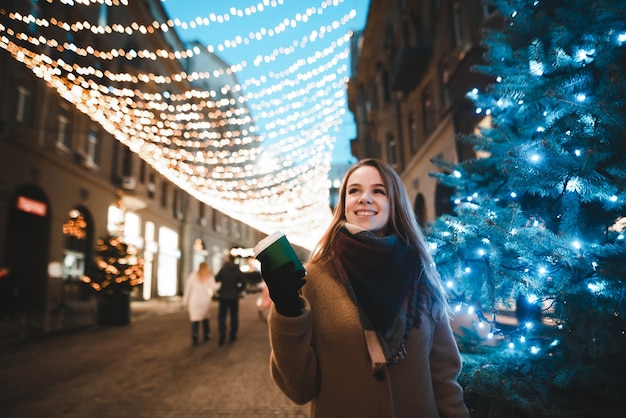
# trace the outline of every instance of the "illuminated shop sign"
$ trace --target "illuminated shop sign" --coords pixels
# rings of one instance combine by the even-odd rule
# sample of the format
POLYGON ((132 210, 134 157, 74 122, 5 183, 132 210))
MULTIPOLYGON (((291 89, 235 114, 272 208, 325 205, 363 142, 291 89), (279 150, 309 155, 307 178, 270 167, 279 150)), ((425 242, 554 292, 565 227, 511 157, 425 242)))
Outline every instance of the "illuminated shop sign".
POLYGON ((40 216, 45 216, 47 212, 47 207, 45 203, 31 199, 27 197, 23 196, 18 196, 17 203, 17 209, 29 213, 40 216))

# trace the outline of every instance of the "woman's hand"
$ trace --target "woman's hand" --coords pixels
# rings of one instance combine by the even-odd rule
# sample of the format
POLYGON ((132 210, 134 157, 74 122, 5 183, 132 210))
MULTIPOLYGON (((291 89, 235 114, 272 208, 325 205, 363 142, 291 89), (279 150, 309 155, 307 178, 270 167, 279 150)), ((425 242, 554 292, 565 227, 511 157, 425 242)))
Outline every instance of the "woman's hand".
POLYGON ((270 273, 263 270, 263 265, 261 265, 261 272, 277 311, 282 315, 291 317, 298 316, 302 313, 302 305, 299 295, 299 291, 306 281, 303 277, 307 274, 300 270, 296 270, 294 262, 289 262, 279 267, 276 271, 270 273))

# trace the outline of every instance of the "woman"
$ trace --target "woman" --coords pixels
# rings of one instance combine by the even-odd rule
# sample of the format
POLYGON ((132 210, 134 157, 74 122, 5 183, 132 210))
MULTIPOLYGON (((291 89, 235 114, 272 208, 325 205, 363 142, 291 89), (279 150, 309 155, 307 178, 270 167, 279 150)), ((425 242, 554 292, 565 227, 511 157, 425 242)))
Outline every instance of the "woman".
POLYGON ((183 296, 183 306, 187 309, 191 323, 191 334, 193 346, 198 345, 200 323, 202 323, 204 341, 209 341, 211 337, 210 331, 209 310, 213 294, 218 287, 209 265, 205 262, 201 262, 198 267, 198 270, 192 273, 188 278, 183 296))
POLYGON ((310 403, 310 417, 468 417, 469 413, 463 402, 463 390, 456 381, 461 368, 461 359, 449 323, 449 306, 424 237, 418 226, 400 178, 388 164, 376 159, 365 159, 349 169, 341 186, 339 203, 330 226, 320 241, 307 265, 306 284, 290 263, 265 279, 274 302, 269 317, 271 352, 271 371, 274 381, 288 397, 298 404, 310 403), (302 298, 297 292, 302 286, 302 298))

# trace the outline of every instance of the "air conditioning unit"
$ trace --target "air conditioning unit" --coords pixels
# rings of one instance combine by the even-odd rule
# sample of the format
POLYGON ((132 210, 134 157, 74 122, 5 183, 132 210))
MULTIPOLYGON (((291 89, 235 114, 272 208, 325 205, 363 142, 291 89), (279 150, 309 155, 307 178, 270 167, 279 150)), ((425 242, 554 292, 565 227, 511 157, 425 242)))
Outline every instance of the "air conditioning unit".
POLYGON ((136 187, 136 180, 134 177, 128 176, 123 176, 122 179, 122 188, 126 190, 134 190, 136 187))

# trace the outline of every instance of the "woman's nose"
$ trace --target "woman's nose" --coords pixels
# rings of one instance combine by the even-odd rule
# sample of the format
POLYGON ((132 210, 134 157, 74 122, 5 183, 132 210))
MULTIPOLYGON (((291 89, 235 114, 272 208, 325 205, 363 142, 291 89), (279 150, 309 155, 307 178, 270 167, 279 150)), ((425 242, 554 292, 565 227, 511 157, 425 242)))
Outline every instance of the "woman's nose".
POLYGON ((371 195, 367 192, 363 192, 365 193, 362 193, 360 198, 359 201, 362 202, 368 203, 372 201, 371 195))

